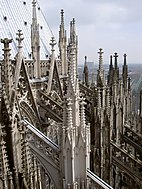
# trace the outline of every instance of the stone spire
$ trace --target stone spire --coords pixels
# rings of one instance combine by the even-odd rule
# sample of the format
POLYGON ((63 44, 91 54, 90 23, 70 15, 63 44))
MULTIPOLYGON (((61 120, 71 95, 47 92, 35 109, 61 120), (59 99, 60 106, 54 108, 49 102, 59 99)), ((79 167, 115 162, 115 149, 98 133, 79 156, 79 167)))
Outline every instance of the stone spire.
POLYGON ((36 0, 34 0, 32 1, 33 7, 33 14, 32 23, 36 28, 37 26, 37 20, 36 7, 36 0))
POLYGON ((100 47, 98 54, 99 54, 99 67, 97 77, 97 85, 99 86, 103 86, 104 84, 104 75, 103 62, 103 56, 102 56, 104 52, 103 51, 100 47))
POLYGON ((76 44, 77 40, 75 28, 75 19, 74 17, 70 23, 70 43, 72 43, 76 44))
POLYGON ((87 60, 87 56, 85 56, 84 70, 83 73, 83 80, 84 84, 88 86, 89 81, 88 78, 88 71, 87 60))
POLYGON ((124 56, 124 64, 125 66, 127 62, 126 59, 127 55, 125 53, 124 56))
POLYGON ((116 53, 114 53, 114 59, 115 57, 114 64, 114 68, 117 69, 118 67, 118 61, 117 63, 118 54, 116 53))
POLYGON ((70 55, 72 50, 70 49, 74 48, 75 55, 74 53, 74 55, 76 64, 76 68, 77 70, 78 58, 78 42, 76 33, 75 28, 75 20, 73 17, 73 19, 70 23, 70 34, 69 43, 67 49, 67 55, 69 62, 69 68, 70 66, 70 55))
POLYGON ((69 46, 72 44, 74 44, 74 45, 76 49, 76 53, 75 51, 76 55, 76 65, 78 61, 77 62, 78 50, 78 38, 76 34, 76 30, 75 27, 76 29, 75 24, 75 19, 74 17, 70 23, 70 33, 69 46))
POLYGON ((10 54, 10 52, 11 48, 10 50, 9 45, 12 41, 12 39, 4 38, 6 39, 1 39, 1 43, 5 44, 4 45, 4 50, 3 48, 4 53, 3 56, 4 54, 4 59, 2 65, 2 82, 4 83, 5 87, 4 86, 6 94, 8 98, 10 98, 11 88, 12 81, 10 80, 12 79, 11 74, 12 76, 11 67, 10 54))
POLYGON ((80 183, 85 183, 81 185, 84 186, 86 183, 86 172, 87 168, 89 168, 90 152, 90 126, 86 124, 84 104, 83 99, 81 99, 77 74, 77 42, 75 28, 75 20, 73 19, 70 24, 70 36, 67 54, 69 65, 67 85, 67 93, 65 94, 64 109, 63 115, 64 115, 63 129, 62 130, 64 141, 62 141, 63 153, 64 158, 62 158, 64 167, 64 183, 63 183, 66 188, 80 188, 80 183))
POLYGON ((112 85, 113 81, 113 65, 112 60, 112 56, 111 54, 110 59, 109 71, 108 76, 108 84, 111 85, 112 85))
POLYGON ((115 58, 114 63, 114 79, 117 83, 118 82, 119 76, 119 71, 118 64, 118 60, 117 60, 118 58, 118 54, 116 53, 114 53, 114 60, 115 58))
POLYGON ((79 126, 79 122, 80 120, 78 119, 79 111, 79 95, 80 97, 79 85, 77 73, 77 55, 76 50, 77 52, 76 48, 77 49, 76 45, 73 40, 71 40, 68 47, 68 58, 69 64, 68 79, 67 96, 67 98, 71 98, 73 101, 74 106, 73 109, 74 120, 73 120, 75 127, 79 126))
POLYGON ((34 76, 35 78, 39 78, 41 77, 40 64, 40 43, 39 28, 39 24, 37 24, 37 20, 36 7, 36 0, 33 0, 32 5, 33 3, 33 13, 32 18, 31 33, 31 43, 32 53, 32 57, 34 61, 34 76))
POLYGON ((126 60, 127 55, 125 53, 124 55, 124 59, 123 70, 122 75, 124 87, 124 91, 126 91, 127 87, 128 73, 127 61, 126 60))
POLYGON ((112 56, 111 54, 110 59, 110 67, 113 67, 112 56))
POLYGON ((64 28, 64 12, 62 8, 61 13, 61 21, 59 33, 59 47, 61 62, 61 73, 62 75, 66 75, 67 73, 68 67, 67 69, 68 65, 67 67, 66 55, 67 57, 66 52, 67 48, 66 41, 67 43, 66 36, 66 32, 64 28))

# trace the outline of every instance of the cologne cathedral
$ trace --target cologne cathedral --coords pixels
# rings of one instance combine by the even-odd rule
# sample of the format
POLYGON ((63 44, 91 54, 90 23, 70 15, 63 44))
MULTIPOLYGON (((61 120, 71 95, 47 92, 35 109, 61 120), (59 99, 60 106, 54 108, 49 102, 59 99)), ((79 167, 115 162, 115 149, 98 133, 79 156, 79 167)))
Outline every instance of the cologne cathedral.
POLYGON ((118 64, 118 54, 116 53, 110 57, 109 70, 106 78, 104 73, 103 60, 103 49, 98 49, 98 67, 96 80, 89 81, 89 73, 87 63, 87 57, 85 56, 83 75, 83 80, 79 80, 77 68, 78 64, 78 40, 76 32, 75 19, 70 22, 70 34, 68 38, 66 32, 64 25, 64 11, 61 9, 61 21, 59 29, 59 39, 57 43, 46 23, 36 0, 28 1, 14 0, 6 1, 0 0, 1 16, 1 22, 0 67, 0 189, 142 189, 142 183, 142 92, 140 95, 140 114, 132 113, 131 81, 128 75, 127 57, 124 53, 124 60, 121 73, 118 64))

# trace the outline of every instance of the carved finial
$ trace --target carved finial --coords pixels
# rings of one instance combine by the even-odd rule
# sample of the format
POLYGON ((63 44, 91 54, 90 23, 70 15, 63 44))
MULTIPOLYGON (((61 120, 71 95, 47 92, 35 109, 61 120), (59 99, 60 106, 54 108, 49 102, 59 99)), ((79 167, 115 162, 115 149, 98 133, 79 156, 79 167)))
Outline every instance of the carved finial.
POLYGON ((98 54, 101 55, 104 53, 102 48, 100 48, 98 54))
POLYGON ((115 63, 115 68, 117 68, 117 62, 118 54, 116 53, 114 53, 115 63))
POLYGON ((36 5, 36 0, 34 0, 32 2, 34 8, 36 5))
POLYGON ((73 18, 72 21, 73 24, 75 24, 75 18, 73 18))
POLYGON ((112 54, 110 57, 110 65, 114 64, 112 62, 112 54))
POLYGON ((64 24, 64 12, 62 8, 61 11, 61 24, 64 24))
POLYGON ((99 67, 97 77, 97 85, 100 86, 104 85, 104 75, 103 62, 103 56, 102 56, 104 52, 103 51, 100 47, 98 54, 99 54, 99 67))
POLYGON ((32 21, 32 25, 37 25, 37 21, 36 8, 36 0, 33 0, 32 2, 33 6, 33 10, 32 21))
POLYGON ((126 60, 127 55, 125 54, 124 54, 124 64, 125 66, 127 61, 126 60))
POLYGON ((61 16, 65 15, 64 14, 64 10, 62 8, 61 10, 61 16))
POLYGON ((51 46, 51 50, 52 52, 55 51, 54 47, 56 44, 55 38, 53 37, 52 36, 50 44, 51 46))
POLYGON ((118 56, 118 54, 116 53, 114 53, 114 57, 117 58, 118 56))
POLYGON ((4 50, 9 50, 9 45, 12 41, 12 39, 4 38, 5 39, 1 39, 1 43, 5 44, 4 45, 4 50))
POLYGON ((22 48, 21 43, 24 38, 23 35, 22 30, 18 30, 18 33, 15 34, 17 35, 16 40, 18 41, 18 45, 19 49, 21 46, 22 48))
POLYGON ((103 59, 102 54, 104 53, 102 48, 100 48, 98 53, 99 55, 99 70, 102 71, 103 69, 102 65, 103 63, 103 59))
POLYGON ((70 23, 70 43, 75 43, 77 46, 77 40, 75 28, 75 19, 74 17, 70 23))
POLYGON ((87 63, 87 56, 85 56, 85 66, 87 63))
POLYGON ((88 84, 88 71, 87 60, 87 56, 85 56, 85 61, 83 75, 83 81, 87 86, 88 84))

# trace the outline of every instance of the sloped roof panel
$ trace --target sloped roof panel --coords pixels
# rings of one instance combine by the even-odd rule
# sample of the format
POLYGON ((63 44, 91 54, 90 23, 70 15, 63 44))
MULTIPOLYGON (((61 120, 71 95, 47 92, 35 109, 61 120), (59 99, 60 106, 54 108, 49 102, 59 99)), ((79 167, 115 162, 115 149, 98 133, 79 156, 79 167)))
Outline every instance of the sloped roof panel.
MULTIPOLYGON (((12 44, 11 45, 11 50, 12 48, 11 55, 14 58, 17 52, 17 47, 16 34, 19 29, 23 31, 22 32, 24 37, 23 45, 24 51, 24 56, 29 59, 30 59, 31 49, 31 33, 32 13, 32 0, 0 0, 0 38, 12 38, 13 40, 12 44)), ((51 30, 48 25, 42 12, 38 3, 37 4, 37 17, 39 25, 40 39, 41 59, 46 59, 49 54, 50 50, 49 44, 50 40, 53 35, 51 30)), ((0 43, 0 56, 1 58, 3 53, 1 50, 4 46, 0 43)))

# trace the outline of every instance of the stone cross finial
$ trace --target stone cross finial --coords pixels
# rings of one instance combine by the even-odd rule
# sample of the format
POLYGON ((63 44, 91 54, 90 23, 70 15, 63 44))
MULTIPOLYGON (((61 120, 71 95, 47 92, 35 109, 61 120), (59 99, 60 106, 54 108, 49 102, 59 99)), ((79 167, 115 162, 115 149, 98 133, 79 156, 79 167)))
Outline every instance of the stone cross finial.
POLYGON ((116 53, 114 53, 114 57, 117 58, 118 56, 118 54, 116 53))
POLYGON ((32 3, 35 8, 36 5, 36 0, 33 0, 32 3))
POLYGON ((101 55, 104 53, 102 48, 100 48, 98 54, 101 55))
POLYGON ((51 39, 51 44, 50 42, 51 47, 51 51, 54 52, 55 51, 54 47, 56 44, 55 38, 53 36, 51 39))
POLYGON ((116 53, 114 53, 115 63, 115 68, 117 68, 117 62, 118 54, 116 53))
POLYGON ((125 53, 124 55, 125 59, 127 56, 125 53))
POLYGON ((18 47, 22 47, 21 44, 22 40, 24 39, 23 35, 22 30, 18 30, 18 33, 15 34, 17 35, 16 39, 18 42, 18 47))

